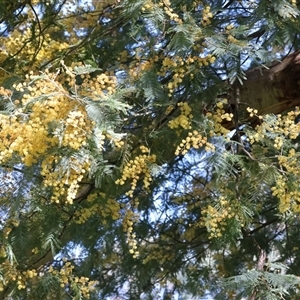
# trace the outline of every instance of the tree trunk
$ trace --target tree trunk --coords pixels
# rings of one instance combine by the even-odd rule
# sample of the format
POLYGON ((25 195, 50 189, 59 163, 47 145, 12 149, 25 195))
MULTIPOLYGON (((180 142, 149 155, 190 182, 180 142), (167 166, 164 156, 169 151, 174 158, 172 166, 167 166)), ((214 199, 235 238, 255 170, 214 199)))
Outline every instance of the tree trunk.
MULTIPOLYGON (((300 104, 300 49, 299 51, 292 53, 280 62, 274 64, 269 68, 257 67, 246 72, 247 79, 241 86, 237 81, 233 86, 233 91, 239 90, 238 100, 240 109, 245 110, 246 107, 257 109, 260 115, 271 113, 276 114, 282 113, 300 104)), ((234 129, 233 124, 228 123, 223 125, 229 129, 234 129)), ((249 119, 246 121, 254 121, 249 119)), ((234 103, 231 98, 231 103, 234 103)))

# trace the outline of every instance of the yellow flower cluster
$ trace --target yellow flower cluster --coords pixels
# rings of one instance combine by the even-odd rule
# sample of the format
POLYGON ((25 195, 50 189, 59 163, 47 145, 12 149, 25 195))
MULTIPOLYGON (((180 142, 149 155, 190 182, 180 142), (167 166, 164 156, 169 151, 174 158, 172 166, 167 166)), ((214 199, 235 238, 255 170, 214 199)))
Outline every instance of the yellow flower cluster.
POLYGON ((65 120, 64 121, 64 125, 65 125, 63 138, 62 143, 61 145, 66 147, 68 146, 72 148, 77 150, 86 145, 86 138, 90 134, 86 132, 86 129, 88 129, 88 125, 86 123, 86 117, 82 111, 78 110, 75 111, 70 111, 65 120))
POLYGON ((10 264, 7 260, 0 265, 0 266, 2 274, 3 276, 1 281, 0 279, 0 291, 4 290, 5 286, 12 282, 15 282, 18 290, 21 290, 26 288, 29 283, 34 283, 35 279, 38 275, 37 271, 35 269, 29 270, 24 271, 22 272, 16 269, 16 264, 10 264))
POLYGON ((274 143, 274 147, 278 150, 280 150, 282 148, 284 141, 283 137, 277 136, 276 138, 275 136, 274 143))
POLYGON ((213 151, 216 149, 215 148, 211 143, 207 142, 207 137, 203 136, 196 130, 192 131, 194 132, 189 132, 187 137, 181 141, 180 145, 176 148, 175 155, 179 155, 180 154, 184 155, 188 152, 190 148, 198 149, 204 146, 206 151, 213 151))
POLYGON ((142 8, 141 6, 141 10, 142 12, 149 11, 153 11, 153 10, 156 5, 156 3, 155 5, 152 1, 148 0, 143 4, 142 8))
MULTIPOLYGON (((298 213, 300 213, 300 191, 296 190, 289 192, 288 197, 289 195, 290 208, 293 212, 298 213)), ((289 203, 287 202, 283 202, 283 208, 281 205, 282 200, 280 203, 280 207, 279 208, 281 212, 285 209, 285 206, 289 203)))
POLYGON ((213 14, 211 12, 211 7, 209 6, 205 6, 202 12, 202 20, 201 22, 203 26, 206 26, 210 24, 211 22, 211 18, 213 18, 213 14))
POLYGON ((169 82, 167 86, 168 90, 168 96, 171 97, 173 93, 180 84, 185 76, 189 74, 192 79, 194 75, 193 71, 203 66, 207 66, 215 61, 215 57, 209 54, 204 57, 196 56, 190 56, 190 55, 185 58, 179 56, 169 57, 164 57, 162 61, 162 66, 160 70, 157 74, 161 76, 165 76, 167 74, 172 70, 173 74, 172 78, 169 82))
POLYGON ((100 15, 104 18, 112 18, 113 10, 107 8, 111 5, 116 4, 120 4, 121 0, 93 0, 85 2, 85 4, 83 7, 78 1, 70 0, 64 0, 64 9, 59 11, 59 16, 60 20, 63 20, 63 25, 65 30, 70 36, 68 39, 75 45, 78 40, 78 32, 84 28, 93 28, 97 26, 101 27, 99 20, 100 15), (73 13, 76 11, 76 14, 73 13))
POLYGON ((75 213, 74 215, 76 218, 75 222, 78 224, 82 224, 86 222, 90 217, 96 214, 97 214, 98 208, 99 210, 99 205, 96 204, 88 208, 82 208, 75 213))
POLYGON ((1 86, 0 89, 0 96, 5 96, 6 98, 11 96, 12 95, 12 91, 4 88, 4 87, 1 86))
MULTIPOLYGON (((86 222, 89 218, 95 215, 100 215, 102 224, 106 224, 107 222, 107 218, 110 218, 114 220, 118 220, 120 217, 120 206, 118 202, 116 200, 112 199, 108 199, 107 201, 101 201, 101 203, 93 203, 91 207, 86 208, 82 208, 76 211, 75 214, 75 218, 76 218, 75 222, 78 224, 82 224, 86 222)), ((95 198, 96 200, 97 194, 90 194, 87 199, 88 202, 93 202, 95 198)))
MULTIPOLYGON (((143 177, 143 185, 146 190, 149 186, 152 180, 151 174, 149 166, 156 161, 156 155, 150 155, 150 151, 147 147, 142 145, 139 150, 143 153, 137 156, 132 160, 129 161, 125 166, 122 173, 122 177, 114 182, 119 185, 124 185, 127 180, 131 180, 131 186, 130 190, 126 192, 126 195, 132 199, 133 209, 137 209, 139 204, 139 200, 137 198, 133 199, 135 189, 139 180, 143 177)), ((138 219, 138 215, 133 212, 130 208, 127 208, 125 216, 123 220, 123 228, 126 233, 127 231, 127 241, 130 249, 130 253, 132 254, 134 258, 138 257, 137 245, 136 236, 133 232, 133 226, 134 222, 138 219)))
POLYGON ((151 244, 147 245, 147 253, 148 253, 147 257, 143 259, 143 264, 145 264, 152 260, 159 261, 160 264, 162 264, 171 260, 175 257, 175 254, 172 248, 173 247, 168 246, 162 247, 157 244, 151 244))
POLYGON ((250 117, 256 116, 260 119, 262 119, 262 116, 258 115, 258 110, 250 107, 246 107, 248 108, 246 109, 249 114, 250 117))
MULTIPOLYGON (((140 77, 142 72, 145 71, 150 70, 153 66, 154 61, 156 61, 158 60, 158 56, 155 57, 157 58, 150 58, 146 61, 143 60, 143 61, 135 61, 131 63, 129 68, 127 71, 129 75, 133 80, 141 78, 140 77)), ((121 58, 120 59, 121 61, 121 58)), ((127 67, 126 68, 127 70, 127 67)))
POLYGON ((27 285, 29 280, 33 278, 38 276, 37 271, 33 269, 34 270, 29 270, 22 272, 22 275, 19 275, 17 278, 17 288, 20 290, 25 289, 27 285))
POLYGON ((235 33, 231 30, 234 29, 234 25, 232 24, 228 24, 230 25, 227 25, 225 29, 225 33, 227 34, 227 39, 229 43, 233 43, 241 46, 245 46, 246 42, 242 40, 239 40, 235 38, 235 33))
POLYGON ((124 146, 125 142, 121 140, 115 140, 114 138, 113 142, 116 148, 120 149, 124 146))
POLYGON ((275 186, 271 188, 272 194, 273 196, 277 196, 279 199, 280 200, 279 209, 280 212, 283 213, 287 211, 291 208, 291 198, 289 192, 287 192, 287 187, 286 189, 287 184, 286 180, 287 179, 282 176, 278 176, 277 181, 276 179, 276 184, 275 186))
MULTIPOLYGON (((66 171, 59 167, 62 158, 58 155, 45 155, 52 147, 67 147, 75 150, 79 150, 85 147, 88 139, 94 136, 99 139, 98 147, 101 151, 104 140, 104 136, 102 132, 94 132, 93 127, 93 123, 89 118, 85 109, 84 103, 73 96, 56 80, 57 75, 47 71, 40 76, 35 76, 31 71, 24 82, 14 85, 15 90, 23 94, 20 100, 15 101, 16 105, 15 115, 9 116, 2 116, 0 123, 1 130, 0 135, 1 142, 0 147, 0 163, 8 161, 12 156, 17 154, 20 159, 26 166, 30 166, 35 163, 41 162, 41 173, 44 177, 44 186, 53 188, 53 194, 52 201, 58 202, 64 197, 67 203, 72 203, 77 193, 79 187, 79 183, 89 170, 90 161, 80 162, 74 158, 69 159, 70 168, 66 171)), ((104 88, 108 89, 107 83, 112 87, 114 81, 109 77, 102 74, 96 78, 100 89, 104 88)), ((74 73, 72 68, 67 68, 64 76, 70 79, 70 83, 74 78, 74 73)), ((3 97, 5 97, 9 100, 11 96, 11 92, 1 89, 3 97)), ((121 141, 116 141, 116 145, 121 147, 123 142, 121 141)), ((94 85, 94 81, 90 80, 90 84, 94 85)), ((114 92, 113 89, 106 93, 114 92)), ((88 86, 84 87, 87 91, 88 86)), ((96 96, 92 99, 98 99, 96 96)))
POLYGON ((84 298, 90 299, 90 293, 94 288, 95 284, 97 284, 97 281, 90 281, 90 279, 86 277, 81 276, 81 277, 74 276, 73 273, 74 266, 69 262, 64 259, 64 264, 60 270, 56 270, 51 265, 48 271, 48 272, 53 275, 59 279, 61 288, 63 288, 63 289, 67 286, 71 287, 71 290, 73 287, 77 291, 79 290, 82 295, 83 299, 84 298))
POLYGON ((145 154, 136 156, 134 159, 129 161, 125 166, 122 173, 122 177, 114 182, 119 185, 124 185, 127 180, 131 180, 131 189, 125 194, 133 199, 133 194, 136 187, 138 181, 143 177, 143 184, 146 189, 149 187, 152 180, 151 173, 149 167, 150 164, 156 162, 156 157, 154 154, 152 155, 149 154, 150 150, 144 146, 140 146, 140 151, 145 154))
POLYGON ((233 35, 229 34, 227 38, 229 42, 237 44, 239 43, 239 39, 238 41, 233 35))
POLYGON ((29 270, 22 272, 22 273, 25 278, 33 278, 37 276, 38 276, 38 275, 35 269, 31 269, 33 270, 29 270))
MULTIPOLYGON (((49 123, 64 117, 75 105, 68 99, 59 94, 57 97, 53 97, 44 102, 38 101, 35 102, 29 107, 30 115, 26 107, 21 108, 17 108, 15 116, 5 117, 1 118, 1 132, 0 132, 2 143, 0 147, 0 161, 9 159, 13 153, 18 153, 25 165, 31 165, 36 162, 39 157, 43 154, 51 147, 58 143, 58 139, 49 134, 49 123)), ((47 80, 41 79, 29 85, 29 80, 36 78, 32 74, 28 76, 26 81, 13 86, 17 91, 26 92, 23 96, 21 101, 17 100, 16 105, 21 102, 24 106, 37 97, 42 97, 48 94, 52 94, 57 89, 57 85, 51 79, 47 80)), ((61 87, 58 92, 62 93, 61 87)))
POLYGON ((296 139, 300 133, 300 123, 295 123, 295 121, 296 117, 300 114, 300 110, 299 107, 295 107, 295 109, 294 110, 287 113, 283 120, 283 133, 291 139, 296 139))
POLYGON ((38 254, 39 253, 39 249, 36 247, 31 250, 32 254, 38 254))
MULTIPOLYGON (((4 247, 2 246, 0 246, 0 257, 3 258, 7 257, 7 254, 4 247)), ((6 236, 5 238, 7 238, 6 236)))
POLYGON ((169 16, 170 20, 177 22, 178 24, 182 24, 183 22, 182 20, 177 13, 174 13, 172 8, 171 7, 170 8, 171 4, 170 0, 161 0, 160 5, 161 6, 165 7, 164 8, 165 13, 169 16))
POLYGON ((157 75, 161 76, 165 76, 171 69, 173 73, 173 78, 169 82, 167 86, 169 92, 167 96, 171 97, 174 91, 179 85, 182 81, 187 71, 185 66, 185 63, 182 57, 178 56, 173 56, 175 57, 164 57, 162 61, 162 66, 159 72, 157 72, 157 75))
POLYGON ((17 285, 18 290, 21 290, 26 288, 26 283, 24 280, 23 281, 21 276, 18 276, 17 285))
MULTIPOLYGON (((253 144, 253 143, 261 141, 265 138, 266 135, 270 135, 270 133, 275 133, 274 140, 274 148, 280 150, 285 143, 285 139, 296 139, 300 133, 300 124, 295 122, 295 118, 300 114, 300 110, 297 106, 293 111, 288 112, 285 116, 277 115, 275 120, 271 122, 268 120, 268 116, 266 116, 262 123, 256 127, 255 133, 248 135, 248 141, 253 144)), ((251 108, 247 108, 248 112, 253 115, 257 114, 257 110, 251 108)), ((257 116, 261 119, 263 117, 257 116)))
MULTIPOLYGON (((43 64, 57 56, 57 53, 68 48, 69 44, 58 41, 53 40, 48 33, 44 34, 44 38, 39 40, 40 44, 37 52, 37 47, 35 43, 29 43, 28 41, 35 38, 33 34, 37 35, 41 33, 37 32, 33 33, 31 28, 27 28, 23 30, 22 34, 20 34, 20 30, 17 27, 11 34, 6 37, 0 37, 1 46, 0 55, 0 62, 2 62, 10 56, 14 55, 17 62, 29 61, 33 61, 33 66, 30 66, 31 70, 34 67, 38 67, 43 64)), ((19 65, 19 68, 24 70, 24 66, 19 65)))
POLYGON ((188 65, 195 64, 200 67, 203 66, 208 66, 208 65, 213 63, 214 62, 216 58, 210 54, 209 54, 204 57, 194 56, 188 56, 185 62, 188 65))
POLYGON ((37 77, 32 74, 28 76, 28 80, 35 80, 33 84, 29 84, 26 82, 21 85, 16 86, 17 91, 18 90, 26 88, 28 93, 24 94, 22 100, 23 105, 25 105, 30 101, 39 97, 48 97, 43 101, 36 101, 31 108, 30 121, 28 123, 40 121, 39 126, 43 125, 47 129, 51 123, 55 122, 58 124, 57 129, 57 133, 53 132, 54 136, 56 135, 60 140, 62 135, 65 135, 61 141, 62 146, 69 146, 75 149, 78 149, 86 144, 86 139, 90 136, 92 128, 92 123, 89 119, 82 103, 72 98, 64 88, 57 82, 53 80, 53 74, 45 73, 46 78, 40 80, 36 80, 37 77))
MULTIPOLYGON (((109 217, 113 219, 114 220, 118 220, 120 217, 120 204, 114 199, 108 199, 106 203, 100 207, 100 211, 99 211, 101 215, 104 219, 109 217)), ((103 223, 105 223, 105 220, 103 220, 103 223)))
POLYGON ((21 121, 16 117, 2 116, 0 122, 1 131, 0 132, 0 137, 1 141, 0 148, 0 163, 8 160, 12 157, 13 153, 17 153, 25 165, 29 166, 36 162, 38 158, 57 142, 57 139, 48 135, 48 131, 42 123, 40 119, 29 120, 27 123, 21 121))
MULTIPOLYGON (((117 80, 115 75, 111 72, 106 72, 98 75, 94 78, 90 78, 92 77, 88 74, 84 74, 80 77, 83 78, 83 82, 80 87, 78 87, 82 95, 88 96, 92 96, 94 100, 102 99, 108 96, 108 95, 112 95, 116 90, 117 80)), ((77 67, 82 65, 77 63, 77 67)))
POLYGON ((217 238, 222 236, 225 230, 227 220, 228 220, 235 217, 235 212, 233 211, 231 203, 222 196, 221 196, 219 200, 219 205, 214 207, 210 205, 209 204, 207 208, 202 209, 202 213, 203 215, 202 219, 199 224, 201 226, 205 226, 207 229, 209 234, 209 238, 217 238))
POLYGON ((286 169, 288 173, 296 175, 298 175, 300 174, 299 163, 298 158, 299 160, 299 153, 296 153, 295 149, 290 149, 292 150, 289 150, 288 156, 284 156, 282 155, 278 156, 278 161, 281 166, 285 169, 286 169))
POLYGON ((176 68, 174 67, 182 66, 184 65, 184 61, 182 57, 178 56, 171 57, 167 56, 162 60, 162 66, 166 69, 163 69, 159 75, 165 75, 166 73, 162 71, 166 71, 171 67, 176 68))
POLYGON ((227 25, 226 28, 225 32, 228 34, 229 34, 231 30, 235 27, 234 24, 230 23, 232 24, 227 25))
MULTIPOLYGON (((276 185, 271 188, 272 192, 272 195, 277 197, 280 201, 279 205, 279 209, 281 213, 283 213, 289 210, 297 213, 300 212, 300 192, 298 189, 297 181, 294 180, 295 177, 292 179, 287 178, 281 175, 276 179, 276 185)), ((299 166, 299 153, 296 152, 295 149, 290 149, 287 156, 281 155, 278 156, 278 161, 281 170, 284 170, 287 174, 298 177, 300 173, 299 166)))
POLYGON ((219 101, 216 105, 216 121, 221 122, 225 119, 227 121, 231 121, 233 117, 233 114, 231 113, 226 113, 226 111, 224 109, 224 104, 227 104, 227 99, 222 100, 224 101, 219 101))
POLYGON ((192 108, 187 104, 189 103, 182 102, 178 103, 178 105, 180 108, 180 115, 174 119, 170 121, 169 120, 168 126, 172 129, 178 129, 176 128, 181 127, 184 129, 191 129, 191 124, 190 119, 194 118, 193 117, 192 113, 191 115, 192 108))
POLYGON ((122 148, 125 144, 124 140, 120 139, 123 137, 121 136, 113 136, 110 134, 106 132, 104 135, 104 139, 105 137, 110 140, 111 144, 118 149, 118 150, 122 148))
POLYGON ((89 171, 89 162, 87 161, 84 163, 80 161, 73 157, 69 161, 69 165, 71 166, 67 172, 63 172, 60 167, 53 170, 53 166, 57 165, 61 159, 60 157, 54 156, 49 155, 43 160, 42 165, 41 175, 45 177, 43 184, 47 187, 53 187, 53 193, 51 199, 52 202, 59 203, 63 197, 64 201, 68 204, 72 204, 77 194, 80 187, 79 183, 80 183, 83 178, 85 173, 89 171))
POLYGON ((133 258, 137 258, 139 255, 139 253, 137 243, 136 235, 133 231, 133 227, 134 223, 138 220, 138 215, 128 208, 126 211, 123 221, 122 226, 123 224, 123 229, 127 234, 127 242, 129 247, 129 251, 133 256, 133 258))
MULTIPOLYGON (((7 260, 3 261, 0 266, 1 271, 0 286, 0 291, 3 291, 8 284, 12 282, 15 282, 22 279, 22 277, 20 273, 21 272, 16 269, 16 264, 12 264, 7 260)), ((20 282, 21 284, 20 288, 23 288, 23 284, 24 283, 20 282)))
POLYGON ((225 128, 222 124, 224 120, 229 121, 231 121, 233 117, 233 113, 226 113, 225 109, 224 108, 224 103, 226 106, 227 102, 227 99, 222 100, 224 101, 219 101, 216 105, 215 110, 212 114, 212 112, 207 112, 206 115, 208 118, 212 120, 213 124, 213 129, 210 134, 211 136, 218 135, 227 135, 229 132, 229 130, 225 128))
MULTIPOLYGON (((167 86, 168 90, 168 96, 171 97, 172 97, 172 94, 174 91, 182 81, 182 78, 185 76, 183 72, 179 72, 181 73, 175 73, 173 76, 173 80, 169 82, 167 86)), ((180 69, 183 70, 184 70, 184 68, 180 69)))
POLYGON ((263 128, 261 126, 257 126, 255 132, 248 135, 247 141, 251 144, 255 144, 253 143, 257 142, 261 141, 264 137, 263 128))

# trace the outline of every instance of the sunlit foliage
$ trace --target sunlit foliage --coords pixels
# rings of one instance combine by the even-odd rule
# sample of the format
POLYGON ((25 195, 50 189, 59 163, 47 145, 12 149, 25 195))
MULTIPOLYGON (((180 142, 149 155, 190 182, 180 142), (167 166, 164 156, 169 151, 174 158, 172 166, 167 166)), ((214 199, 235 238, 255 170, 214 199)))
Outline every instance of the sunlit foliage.
POLYGON ((254 299, 299 299, 300 257, 298 253, 300 200, 299 107, 284 106, 297 99, 299 79, 295 79, 293 99, 288 99, 272 85, 273 73, 266 79, 266 70, 299 48, 299 14, 297 1, 248 1, 90 0, 0 1, 0 155, 1 173, 0 208, 1 212, 0 255, 0 299, 106 299, 120 297, 127 299, 161 299, 201 297, 208 293, 217 299, 240 299, 244 296, 254 299), (253 67, 266 85, 256 91, 262 97, 255 103, 247 97, 247 83, 253 67), (273 99, 282 103, 280 115, 273 99))

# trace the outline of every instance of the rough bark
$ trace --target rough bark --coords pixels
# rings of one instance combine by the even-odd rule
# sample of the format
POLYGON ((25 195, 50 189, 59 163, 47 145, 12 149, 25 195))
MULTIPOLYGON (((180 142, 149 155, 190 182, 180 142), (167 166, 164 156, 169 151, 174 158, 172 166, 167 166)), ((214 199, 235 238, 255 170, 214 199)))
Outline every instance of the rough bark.
MULTIPOLYGON (((238 82, 233 85, 234 90, 239 89, 239 105, 241 109, 245 109, 247 107, 256 108, 261 115, 270 113, 279 114, 291 109, 296 106, 300 105, 300 49, 299 51, 292 53, 280 62, 274 64, 268 68, 257 67, 246 72, 247 79, 241 86, 238 82)), ((227 128, 232 129, 234 128, 233 124, 224 124, 227 128)))

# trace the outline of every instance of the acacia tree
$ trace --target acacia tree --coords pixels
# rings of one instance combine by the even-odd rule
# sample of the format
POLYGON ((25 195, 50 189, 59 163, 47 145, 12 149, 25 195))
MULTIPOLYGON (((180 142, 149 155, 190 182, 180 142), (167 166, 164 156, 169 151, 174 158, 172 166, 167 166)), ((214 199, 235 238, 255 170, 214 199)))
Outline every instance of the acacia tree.
POLYGON ((209 291, 215 298, 224 299, 298 299, 299 272, 298 237, 300 202, 299 177, 299 95, 299 16, 296 1, 179 1, 157 0, 84 1, 68 0, 38 1, 1 1, 0 95, 1 100, 0 137, 1 188, 0 299, 109 299, 157 299, 162 293, 165 300, 176 295, 199 298, 209 291))

